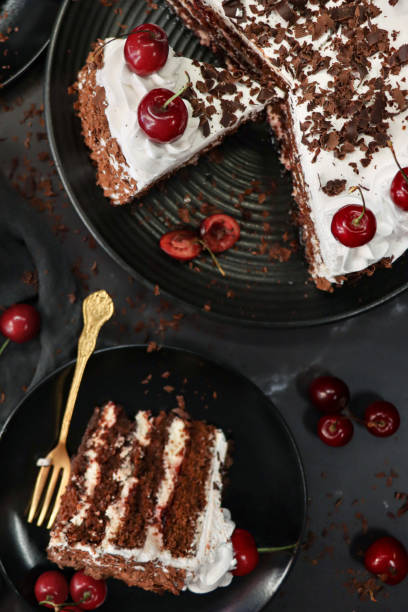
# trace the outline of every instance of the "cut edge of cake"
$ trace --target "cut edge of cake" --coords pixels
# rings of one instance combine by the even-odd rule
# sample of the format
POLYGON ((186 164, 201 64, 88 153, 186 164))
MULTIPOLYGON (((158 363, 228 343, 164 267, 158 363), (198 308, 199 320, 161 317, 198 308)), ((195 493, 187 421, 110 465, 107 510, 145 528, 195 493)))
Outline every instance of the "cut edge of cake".
POLYGON ((231 583, 234 560, 231 538, 234 527, 228 510, 221 508, 223 473, 229 463, 229 445, 222 431, 202 421, 190 420, 187 414, 178 410, 153 416, 147 411, 139 411, 133 423, 121 407, 109 402, 104 407, 95 409, 72 465, 70 480, 62 499, 59 512, 51 532, 47 553, 49 559, 61 567, 69 567, 83 571, 96 579, 117 578, 129 585, 157 592, 169 591, 176 594, 187 588, 193 592, 204 593, 231 583))

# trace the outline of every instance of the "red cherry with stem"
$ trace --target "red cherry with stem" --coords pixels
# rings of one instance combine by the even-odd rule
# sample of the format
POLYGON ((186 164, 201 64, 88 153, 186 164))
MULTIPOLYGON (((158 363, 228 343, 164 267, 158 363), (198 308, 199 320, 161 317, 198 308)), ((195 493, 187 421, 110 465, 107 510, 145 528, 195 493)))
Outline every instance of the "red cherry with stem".
POLYGON ((340 415, 336 415, 328 414, 330 415, 325 415, 320 418, 318 424, 318 434, 321 440, 326 444, 333 447, 338 447, 346 445, 351 439, 353 435, 354 428, 351 420, 346 417, 340 415))
POLYGON ((393 155, 395 161, 399 169, 392 182, 390 190, 391 197, 394 203, 400 208, 404 210, 408 211, 408 167, 403 168, 400 164, 397 158, 391 141, 389 141, 388 145, 390 148, 393 155))
POLYGON ((179 96, 189 85, 189 83, 175 94, 170 90, 162 88, 153 89, 144 96, 140 102, 137 110, 139 126, 152 141, 159 143, 167 143, 172 142, 178 138, 184 133, 188 119, 188 113, 186 105, 179 96))
POLYGON ((382 581, 390 585, 395 585, 402 581, 406 576, 408 572, 408 555, 404 546, 396 538, 389 536, 385 536, 375 541, 366 551, 364 561, 366 569, 372 573, 377 575, 382 581))
POLYGON ((40 316, 37 310, 32 306, 28 304, 15 304, 4 311, 0 317, 0 331, 7 339, 0 349, 0 355, 10 341, 17 343, 23 343, 32 339, 38 334, 40 327, 40 316))
POLYGON ((204 219, 200 226, 200 236, 213 253, 220 253, 230 248, 236 243, 240 236, 240 227, 237 221, 227 214, 214 214, 204 219))
POLYGON ((202 247, 196 234, 193 230, 187 229, 180 229, 168 232, 162 235, 160 239, 160 248, 167 254, 173 258, 182 261, 188 261, 193 259, 198 256, 202 249, 202 247))
POLYGON ((377 227, 376 218, 372 211, 366 208, 363 192, 360 186, 350 188, 350 193, 354 192, 357 188, 359 190, 363 201, 363 205, 352 204, 344 206, 337 211, 332 218, 331 229, 332 233, 336 239, 344 245, 350 248, 354 248, 362 246, 372 240, 376 232, 377 227))
POLYGON ((385 401, 375 401, 366 408, 364 421, 369 432, 375 436, 380 437, 385 437, 393 435, 398 430, 400 423, 400 416, 398 410, 392 403, 385 401))
POLYGON ((251 533, 244 529, 236 528, 231 537, 236 563, 236 567, 232 570, 232 574, 236 576, 243 576, 253 571, 257 565, 259 560, 259 555, 254 538, 251 533))
POLYGON ((81 572, 76 572, 71 579, 69 588, 71 596, 75 603, 83 610, 93 610, 101 606, 105 601, 107 593, 107 587, 104 580, 97 580, 81 572))
POLYGON ((164 30, 160 27, 154 24, 146 23, 135 28, 127 37, 124 48, 124 54, 126 62, 130 70, 140 76, 147 76, 161 69, 165 64, 167 60, 169 49, 168 39, 164 30))
POLYGON ((309 387, 309 397, 312 403, 318 408, 324 412, 333 413, 339 412, 343 409, 347 407, 350 401, 350 393, 346 384, 339 378, 332 376, 320 376, 312 381, 309 387))
POLYGON ((66 600, 68 596, 68 585, 67 581, 62 573, 56 570, 50 570, 41 574, 36 581, 34 588, 34 593, 38 602, 45 607, 55 609, 55 604, 63 604, 66 600))

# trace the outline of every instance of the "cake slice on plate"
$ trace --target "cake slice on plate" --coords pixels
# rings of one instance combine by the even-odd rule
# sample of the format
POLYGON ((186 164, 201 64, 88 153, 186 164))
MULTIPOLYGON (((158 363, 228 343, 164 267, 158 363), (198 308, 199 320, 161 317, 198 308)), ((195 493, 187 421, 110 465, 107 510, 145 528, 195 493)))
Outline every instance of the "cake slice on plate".
MULTIPOLYGON (((311 274, 319 288, 331 290, 332 283, 341 283, 351 275, 371 274, 378 265, 388 266, 408 249, 408 196, 397 204, 389 192, 397 169, 386 142, 391 140, 403 166, 408 166, 407 130, 408 124, 408 2, 404 0, 330 0, 326 1, 286 0, 263 1, 245 0, 167 0, 170 4, 202 40, 218 51, 223 51, 254 78, 282 87, 286 93, 284 101, 270 109, 270 121, 283 143, 282 159, 293 175, 294 195, 299 211, 299 221, 311 274), (356 185, 363 187, 367 207, 376 217, 374 237, 368 232, 362 245, 352 246, 339 241, 332 226, 333 216, 344 206, 360 206, 361 200, 358 191, 348 195, 349 188, 356 185)), ((364 221, 348 227, 349 235, 363 229, 364 221)))
POLYGON ((187 588, 193 592, 204 593, 229 584, 232 578, 230 571, 235 565, 231 536, 234 529, 228 510, 221 508, 222 474, 228 463, 228 444, 222 431, 201 421, 190 420, 184 411, 162 412, 154 418, 147 410, 138 412, 134 421, 129 420, 121 407, 110 402, 102 408, 96 408, 72 464, 70 480, 62 499, 60 509, 53 527, 48 548, 48 558, 62 567, 72 567, 98 579, 112 577, 120 579, 129 585, 157 592, 169 591, 176 594, 187 588))
POLYGON ((86 64, 79 72, 77 82, 74 86, 78 96, 75 106, 82 123, 83 136, 97 167, 97 181, 112 204, 124 204, 143 194, 158 181, 168 176, 187 164, 195 163, 200 155, 220 143, 226 135, 233 132, 243 123, 257 118, 265 108, 266 103, 279 96, 279 90, 262 87, 250 77, 232 73, 224 68, 217 68, 209 64, 179 56, 170 48, 164 65, 158 70, 146 76, 141 76, 130 70, 124 54, 126 41, 122 39, 113 39, 109 41, 100 41, 89 55, 86 64), (182 134, 172 142, 165 143, 152 141, 141 127, 138 118, 138 110, 141 100, 152 90, 160 88, 176 93, 187 84, 188 88, 181 94, 187 111, 187 123, 182 134))

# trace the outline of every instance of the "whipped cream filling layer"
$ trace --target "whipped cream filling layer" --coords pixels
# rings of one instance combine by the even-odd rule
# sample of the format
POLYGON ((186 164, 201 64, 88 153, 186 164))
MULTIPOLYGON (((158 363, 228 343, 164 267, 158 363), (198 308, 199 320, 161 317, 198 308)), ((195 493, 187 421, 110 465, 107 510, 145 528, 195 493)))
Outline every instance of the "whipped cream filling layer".
POLYGON ((88 440, 87 449, 84 456, 88 463, 88 466, 85 472, 84 479, 84 485, 85 489, 83 493, 83 499, 78 509, 78 513, 71 519, 71 523, 77 526, 81 525, 87 514, 91 505, 91 500, 96 488, 100 482, 101 476, 101 469, 100 465, 96 460, 97 456, 97 452, 103 443, 104 437, 107 431, 117 423, 117 414, 115 405, 109 402, 104 408, 99 422, 99 426, 95 434, 88 440))
MULTIPOLYGON (((137 486, 137 481, 132 480, 129 447, 123 448, 124 464, 113 478, 123 480, 121 493, 119 499, 108 507, 106 513, 108 519, 105 538, 99 547, 94 547, 78 543, 69 547, 88 553, 95 564, 104 565, 103 557, 108 554, 127 559, 135 568, 143 570, 143 563, 151 562, 186 570, 186 588, 197 593, 207 593, 221 586, 227 586, 232 580, 231 570, 235 564, 231 536, 236 525, 231 521, 229 510, 221 508, 222 477, 221 473, 227 452, 227 443, 222 430, 216 430, 212 447, 212 461, 206 484, 207 506, 197 520, 196 539, 192 546, 191 555, 183 557, 174 557, 169 550, 163 548, 161 533, 157 529, 154 524, 150 527, 143 547, 130 549, 120 548, 111 542, 121 525, 129 486, 137 486)), ((155 516, 159 515, 161 509, 171 495, 174 487, 174 476, 182 460, 188 436, 183 420, 176 417, 172 422, 169 431, 169 437, 163 454, 164 468, 164 476, 159 490, 155 516)), ((149 445, 150 423, 147 412, 141 410, 137 415, 135 437, 144 446, 149 445)), ((49 548, 67 548, 68 544, 64 530, 51 535, 49 548)), ((94 462, 92 458, 88 470, 94 462)))
MULTIPOLYGON (((380 148, 373 154, 371 162, 367 167, 360 163, 365 154, 364 149, 373 139, 361 134, 361 142, 353 153, 349 153, 342 159, 335 158, 333 152, 322 150, 312 163, 316 151, 310 151, 304 142, 304 132, 302 127, 311 113, 306 102, 300 103, 298 98, 302 93, 301 83, 306 77, 309 84, 316 83, 318 92, 333 89, 333 75, 325 67, 314 73, 312 66, 304 68, 298 80, 289 59, 280 60, 276 66, 275 62, 283 48, 290 50, 289 42, 284 39, 276 41, 274 37, 278 31, 286 31, 289 24, 275 9, 258 17, 257 9, 264 10, 264 3, 251 0, 240 0, 235 17, 227 17, 222 0, 202 0, 203 4, 207 5, 222 17, 227 27, 240 37, 270 68, 272 73, 277 75, 287 83, 296 147, 294 158, 301 164, 311 218, 314 224, 316 260, 313 275, 335 282, 338 276, 360 271, 385 258, 397 259, 408 249, 408 213, 395 206, 390 196, 390 188, 392 180, 398 170, 387 147, 380 148), (367 206, 375 213, 377 222, 377 234, 367 245, 356 248, 345 247, 333 237, 330 229, 332 217, 338 209, 347 204, 362 204, 358 192, 347 196, 348 188, 357 184, 364 186, 367 206), (265 24, 265 33, 274 32, 262 45, 255 38, 247 36, 246 31, 253 19, 259 24, 265 24), (337 196, 328 196, 320 188, 335 179, 347 181, 345 191, 337 196)), ((374 0, 373 4, 381 10, 380 14, 370 20, 370 27, 376 26, 388 32, 392 46, 395 50, 408 43, 408 0, 401 0, 394 6, 385 0, 374 0)), ((407 89, 408 77, 408 64, 401 65, 400 74, 385 73, 383 65, 383 53, 377 52, 367 58, 369 71, 363 79, 358 73, 355 78, 356 97, 367 93, 372 82, 386 74, 386 79, 392 88, 407 89)), ((395 116, 389 120, 388 138, 392 141, 402 166, 408 166, 408 111, 400 112, 396 105, 388 104, 388 108, 395 116)), ((335 32, 329 31, 314 40, 310 34, 303 34, 297 41, 330 60, 329 70, 337 60, 336 42, 347 42, 341 27, 335 32)), ((324 5, 325 11, 341 6, 339 0, 328 0, 324 5)), ((340 129, 345 121, 330 116, 330 121, 336 130, 340 129)), ((299 27, 307 23, 308 17, 299 17, 295 23, 299 27)), ((317 10, 316 3, 306 2, 305 7, 317 10)), ((325 113, 320 105, 312 110, 317 113, 325 113)))
MULTIPOLYGON (((136 181, 139 192, 149 185, 191 159, 197 154, 233 129, 242 120, 264 109, 265 103, 256 103, 250 93, 250 87, 236 82, 236 88, 240 95, 240 101, 246 109, 235 111, 236 119, 235 124, 225 128, 221 123, 223 112, 220 101, 214 95, 211 102, 217 111, 208 118, 210 131, 209 135, 205 136, 199 126, 199 117, 194 117, 191 104, 184 99, 188 112, 188 120, 185 132, 173 143, 161 144, 152 142, 140 127, 137 118, 137 110, 140 100, 153 88, 165 88, 175 92, 182 88, 187 82, 187 74, 194 87, 198 80, 203 82, 203 77, 199 67, 190 58, 178 57, 170 47, 167 63, 160 70, 146 77, 141 77, 130 71, 124 59, 124 39, 112 40, 104 48, 104 58, 103 67, 96 72, 96 83, 105 89, 106 103, 105 112, 112 137, 116 139, 126 161, 126 166, 120 168, 117 159, 110 160, 117 171, 122 171, 136 181)), ((225 101, 233 100, 237 93, 222 95, 225 101)), ((195 89, 197 96, 204 99, 199 92, 195 89)))

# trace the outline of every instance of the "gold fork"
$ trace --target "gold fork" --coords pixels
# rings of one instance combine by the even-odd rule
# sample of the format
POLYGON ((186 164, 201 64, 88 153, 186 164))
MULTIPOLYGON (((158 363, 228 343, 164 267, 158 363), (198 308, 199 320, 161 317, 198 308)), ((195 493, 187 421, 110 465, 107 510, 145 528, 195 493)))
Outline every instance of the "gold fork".
POLYGON ((70 476, 70 461, 66 448, 67 435, 82 377, 88 360, 94 350, 99 332, 104 323, 110 319, 114 311, 113 301, 105 290, 101 290, 93 293, 86 298, 83 303, 83 312, 84 326, 78 342, 77 360, 73 378, 62 422, 58 443, 47 455, 37 477, 27 520, 31 524, 39 509, 40 512, 36 525, 41 526, 51 508, 51 502, 61 472, 61 476, 53 507, 46 527, 50 529, 58 512, 61 498, 70 476), (51 475, 44 499, 40 510, 40 499, 51 471, 51 475))

